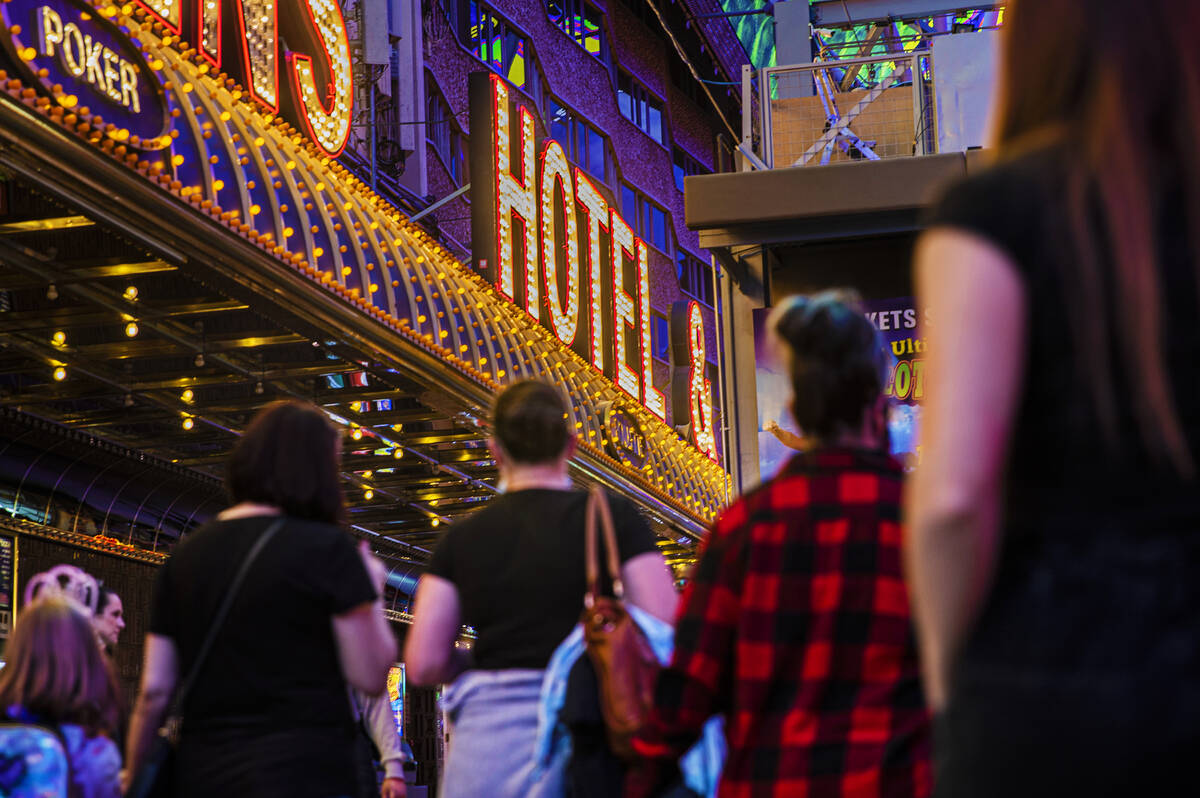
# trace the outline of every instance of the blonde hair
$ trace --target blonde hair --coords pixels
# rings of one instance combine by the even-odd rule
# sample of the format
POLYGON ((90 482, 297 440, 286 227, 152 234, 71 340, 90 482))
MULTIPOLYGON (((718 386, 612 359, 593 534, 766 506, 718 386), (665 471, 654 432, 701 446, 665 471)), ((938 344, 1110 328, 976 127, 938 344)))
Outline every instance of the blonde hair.
POLYGON ((89 735, 100 733, 114 734, 118 726, 119 690, 108 663, 98 648, 90 621, 73 602, 61 597, 50 597, 33 603, 22 612, 6 651, 7 664, 0 673, 0 709, 6 710, 16 704, 47 724, 71 723, 84 727, 89 735))

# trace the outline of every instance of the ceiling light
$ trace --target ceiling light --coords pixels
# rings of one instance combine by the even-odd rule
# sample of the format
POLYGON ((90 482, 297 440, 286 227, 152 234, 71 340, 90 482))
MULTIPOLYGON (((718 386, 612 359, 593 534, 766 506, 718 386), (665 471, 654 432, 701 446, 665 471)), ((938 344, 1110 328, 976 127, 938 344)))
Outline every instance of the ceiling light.
POLYGON ((54 332, 52 339, 53 344, 60 347, 65 345, 67 338, 65 331, 60 331, 54 332))
POLYGON ((180 397, 183 402, 188 403, 192 403, 194 400, 194 391, 190 388, 183 391, 180 397))
POLYGON ((374 496, 374 492, 370 489, 366 489, 363 494, 364 499, 368 501, 372 500, 374 496))
POLYGON ((194 364, 197 368, 205 366, 205 358, 203 353, 198 353, 194 359, 194 364))
POLYGON ((125 290, 123 296, 126 301, 133 302, 138 299, 138 289, 134 286, 130 285, 125 290))
POLYGON ((195 425, 194 419, 190 416, 185 416, 182 421, 182 428, 189 431, 193 429, 195 425))
POLYGON ((439 526, 440 524, 440 519, 436 517, 432 519, 432 526, 435 528, 439 526))
POLYGON ((125 333, 127 337, 132 338, 136 337, 138 335, 139 331, 138 325, 134 322, 130 321, 125 328, 125 333))
POLYGON ((53 301, 57 299, 59 295, 57 288, 54 284, 50 284, 47 289, 46 294, 47 300, 53 301))
POLYGON ((393 457, 396 459, 401 459, 404 454, 403 450, 400 448, 396 448, 393 452, 393 457))
POLYGON ((363 432, 361 428, 355 427, 352 432, 351 436, 353 440, 357 441, 361 440, 363 436, 363 432))
POLYGON ((60 366, 54 370, 53 375, 54 380, 60 382, 66 379, 67 375, 67 371, 65 367, 60 366))

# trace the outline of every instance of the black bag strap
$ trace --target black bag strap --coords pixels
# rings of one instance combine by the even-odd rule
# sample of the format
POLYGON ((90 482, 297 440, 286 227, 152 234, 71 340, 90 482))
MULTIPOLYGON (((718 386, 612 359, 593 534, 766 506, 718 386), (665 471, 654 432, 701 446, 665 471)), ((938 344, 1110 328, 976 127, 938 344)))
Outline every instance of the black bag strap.
POLYGON ((227 588, 225 595, 212 620, 207 634, 187 675, 174 696, 167 718, 170 719, 179 715, 185 700, 196 680, 215 640, 253 563, 269 541, 282 528, 285 519, 281 517, 272 523, 262 535, 256 540, 227 588))

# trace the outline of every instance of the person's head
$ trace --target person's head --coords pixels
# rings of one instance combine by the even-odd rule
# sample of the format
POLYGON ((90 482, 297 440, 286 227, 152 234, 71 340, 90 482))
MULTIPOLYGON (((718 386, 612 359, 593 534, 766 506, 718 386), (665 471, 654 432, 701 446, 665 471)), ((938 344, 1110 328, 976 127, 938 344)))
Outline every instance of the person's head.
POLYGON ((123 604, 119 595, 106 586, 100 585, 96 612, 91 620, 97 637, 101 645, 110 650, 117 645, 120 634, 126 625, 123 615, 123 604))
POLYGON ((49 597, 27 606, 21 612, 5 653, 7 663, 0 673, 0 707, 20 706, 46 723, 71 723, 86 727, 91 733, 116 731, 119 707, 118 689, 107 663, 97 644, 89 619, 73 601, 63 597, 49 597))
MULTIPOLYGON (((1194 143, 1200 126, 1200 49, 1192 40, 1200 22, 1200 3, 1183 0, 1144 0, 1132 5, 1122 0, 1013 0, 1007 8, 996 137, 1001 154, 1016 154, 1049 143, 1061 144, 1066 181, 1048 201, 1062 204, 1067 222, 1061 239, 1074 251, 1055 256, 1070 287, 1065 308, 1087 393, 1110 440, 1118 438, 1115 373, 1110 351, 1121 349, 1122 384, 1135 386, 1136 428, 1146 449, 1185 473, 1193 472, 1193 462, 1173 399, 1163 352, 1161 287, 1158 272, 1161 214, 1177 209, 1185 220, 1200 215, 1200 155, 1194 143), (1111 258, 1115 280, 1107 287, 1100 264, 1111 258), (1121 299, 1109 306, 1109 292, 1121 299)), ((1200 229, 1190 225, 1192 260, 1200 259, 1200 229)))
POLYGON ((568 429, 566 404, 558 389, 548 384, 532 380, 523 380, 506 387, 498 396, 493 407, 493 435, 491 446, 500 467, 545 466, 564 463, 572 452, 575 440, 568 429))
POLYGON ((264 408, 250 424, 231 454, 227 466, 227 489, 234 504, 246 502, 277 506, 288 516, 339 524, 344 515, 344 503, 340 475, 341 435, 322 411, 312 404, 298 401, 277 401, 264 408))
POLYGON ((803 434, 820 446, 848 439, 871 446, 882 446, 886 438, 886 402, 881 395, 887 356, 879 333, 862 312, 856 296, 849 292, 827 292, 810 296, 792 296, 780 303, 771 314, 768 327, 783 347, 793 391, 792 413, 803 434))

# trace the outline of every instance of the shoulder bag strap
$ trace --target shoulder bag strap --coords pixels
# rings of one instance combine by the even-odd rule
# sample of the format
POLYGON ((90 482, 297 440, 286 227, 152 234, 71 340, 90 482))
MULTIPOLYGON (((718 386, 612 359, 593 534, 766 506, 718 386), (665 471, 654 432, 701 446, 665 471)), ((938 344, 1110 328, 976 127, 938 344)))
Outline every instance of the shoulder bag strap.
POLYGON ((585 529, 587 592, 585 599, 586 606, 591 607, 599 593, 599 558, 596 528, 598 518, 603 538, 603 544, 605 548, 607 570, 612 582, 614 596, 619 600, 623 598, 624 590, 620 572, 620 564, 610 506, 603 488, 596 486, 591 489, 588 501, 585 529))
POLYGON ((271 524, 267 529, 254 543, 226 590, 224 598, 212 620, 209 629, 190 670, 174 696, 168 718, 179 715, 185 699, 193 686, 216 638, 253 563, 269 541, 285 523, 282 517, 271 524))

